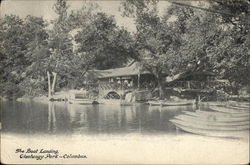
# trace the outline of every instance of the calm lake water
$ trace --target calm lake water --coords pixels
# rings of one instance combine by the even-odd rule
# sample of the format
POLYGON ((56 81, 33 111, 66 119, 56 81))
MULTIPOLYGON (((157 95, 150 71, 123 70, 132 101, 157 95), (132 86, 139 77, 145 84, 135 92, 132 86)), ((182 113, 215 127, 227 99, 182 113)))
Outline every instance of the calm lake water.
POLYGON ((143 105, 130 106, 110 105, 82 105, 70 104, 63 102, 58 102, 42 103, 30 101, 28 102, 7 101, 1 103, 1 109, 2 131, 5 133, 32 134, 64 134, 68 135, 77 134, 81 134, 85 135, 90 134, 127 134, 131 133, 148 134, 163 134, 176 133, 176 128, 169 120, 173 118, 176 115, 182 113, 182 110, 188 110, 192 111, 195 107, 191 106, 171 107, 163 107, 143 105))

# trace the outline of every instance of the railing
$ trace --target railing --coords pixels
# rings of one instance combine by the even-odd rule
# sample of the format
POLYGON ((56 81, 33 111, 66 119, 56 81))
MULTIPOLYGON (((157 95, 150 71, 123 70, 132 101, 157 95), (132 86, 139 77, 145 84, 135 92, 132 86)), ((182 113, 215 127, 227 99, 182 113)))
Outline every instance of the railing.
POLYGON ((177 81, 173 83, 166 84, 166 87, 176 88, 191 89, 207 89, 212 88, 225 87, 226 85, 225 83, 216 81, 207 81, 203 82, 197 81, 177 81))
POLYGON ((135 87, 133 86, 129 86, 126 84, 111 83, 99 83, 99 89, 102 90, 122 90, 135 89, 135 87))
MULTIPOLYGON (((222 88, 226 86, 226 84, 222 82, 214 81, 207 81, 203 82, 197 81, 177 81, 172 83, 166 84, 165 88, 166 87, 173 88, 192 89, 213 89, 222 88)), ((100 91, 101 90, 116 90, 114 91, 121 90, 132 90, 137 89, 137 86, 128 86, 128 84, 120 83, 122 84, 116 83, 101 82, 98 87, 100 91)), ((155 89, 152 87, 146 86, 141 85, 140 89, 155 89)))

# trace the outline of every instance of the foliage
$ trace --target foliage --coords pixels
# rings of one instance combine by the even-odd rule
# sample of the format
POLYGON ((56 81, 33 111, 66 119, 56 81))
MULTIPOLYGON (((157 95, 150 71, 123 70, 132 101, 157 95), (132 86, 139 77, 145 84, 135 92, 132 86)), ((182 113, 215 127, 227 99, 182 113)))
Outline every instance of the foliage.
POLYGON ((106 69, 123 66, 131 58, 141 62, 143 68, 151 72, 156 78, 162 97, 164 93, 164 77, 188 71, 211 71, 217 73, 217 78, 228 79, 236 91, 243 86, 249 85, 250 80, 249 49, 249 11, 250 3, 244 0, 240 1, 229 0, 225 1, 213 0, 206 2, 200 2, 197 7, 192 7, 193 3, 185 2, 186 5, 181 6, 174 3, 169 6, 162 16, 158 13, 158 0, 127 0, 121 2, 122 6, 123 16, 134 18, 137 29, 135 33, 130 33, 125 29, 118 26, 114 17, 100 11, 98 6, 93 3, 87 3, 79 10, 70 12, 67 0, 57 0, 53 8, 57 16, 52 22, 46 22, 43 18, 31 16, 22 19, 14 15, 7 15, 1 18, 0 25, 0 73, 1 95, 16 97, 23 94, 32 95, 37 95, 47 90, 47 84, 46 71, 54 72, 58 74, 57 86, 61 88, 69 88, 82 87, 85 80, 84 74, 90 69, 106 69))
POLYGON ((30 91, 31 87, 26 88, 20 84, 22 83, 20 82, 28 80, 31 78, 35 80, 35 81, 39 81, 42 70, 41 71, 40 65, 42 65, 44 59, 47 55, 44 50, 47 45, 46 41, 49 36, 45 30, 46 25, 45 21, 41 18, 34 17, 28 16, 23 20, 16 16, 11 15, 9 16, 5 16, 1 22, 1 28, 0 32, 1 36, 1 83, 3 87, 2 93, 11 97, 18 94, 26 91, 30 91), (11 91, 15 87, 15 92, 11 91), (7 86, 12 85, 12 88, 7 86), (24 91, 22 92, 16 92, 18 91, 24 91))
POLYGON ((87 59, 92 68, 102 69, 106 69, 114 67, 119 67, 127 61, 128 57, 134 56, 133 49, 132 45, 133 41, 129 32, 124 29, 118 28, 115 21, 113 17, 101 12, 97 12, 93 17, 89 24, 81 26, 81 30, 76 35, 75 39, 78 44, 78 52, 82 54, 83 58, 87 59))
MULTIPOLYGON (((202 10, 196 10, 189 19, 189 22, 185 28, 188 32, 186 36, 187 40, 186 45, 187 49, 192 50, 188 52, 193 54, 195 58, 194 60, 196 64, 196 69, 201 70, 208 70, 217 73, 217 78, 228 79, 234 87, 239 88, 242 86, 248 85, 250 81, 250 75, 248 47, 249 41, 249 25, 246 20, 249 16, 249 10, 248 10, 250 3, 245 1, 218 1, 209 1, 208 5, 211 12, 209 12, 202 10)), ((180 9, 185 7, 177 7, 180 9)), ((175 9, 174 12, 179 11, 175 9)), ((202 6, 207 6, 203 4, 202 6)))
POLYGON ((180 14, 182 14, 186 17, 183 12, 178 15, 178 19, 173 23, 169 23, 168 18, 160 16, 157 9, 157 1, 150 0, 144 1, 138 1, 131 0, 123 2, 124 11, 124 15, 134 17, 135 19, 137 30, 135 37, 136 43, 134 48, 137 52, 138 58, 146 69, 155 75, 156 79, 158 83, 161 98, 165 97, 164 96, 164 76, 168 75, 172 75, 184 71, 188 63, 190 56, 182 54, 182 47, 185 43, 182 36, 185 33, 182 25, 184 21, 183 18, 180 18, 180 14))
POLYGON ((234 84, 235 87, 240 88, 238 87, 249 85, 250 79, 250 58, 248 50, 249 46, 249 22, 250 10, 249 12, 250 5, 250 1, 235 1, 231 0, 227 1, 219 1, 215 0, 210 2, 212 8, 220 11, 224 13, 220 15, 221 20, 220 24, 228 28, 224 32, 226 37, 223 39, 223 43, 218 46, 216 53, 214 58, 217 59, 217 69, 221 72, 221 76, 230 80, 230 82, 234 84))

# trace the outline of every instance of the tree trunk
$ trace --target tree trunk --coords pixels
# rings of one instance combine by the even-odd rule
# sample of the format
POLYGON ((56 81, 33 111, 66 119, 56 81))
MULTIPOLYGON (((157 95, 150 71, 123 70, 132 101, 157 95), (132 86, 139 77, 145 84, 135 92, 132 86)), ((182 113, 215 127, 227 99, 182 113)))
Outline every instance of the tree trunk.
POLYGON ((48 98, 51 99, 51 87, 50 78, 50 74, 47 70, 48 83, 48 98))
POLYGON ((161 99, 165 99, 165 88, 162 77, 159 75, 158 74, 157 78, 159 93, 159 98, 161 99))
POLYGON ((52 71, 53 77, 52 90, 51 89, 52 95, 54 95, 55 91, 55 86, 57 73, 53 72, 52 71))

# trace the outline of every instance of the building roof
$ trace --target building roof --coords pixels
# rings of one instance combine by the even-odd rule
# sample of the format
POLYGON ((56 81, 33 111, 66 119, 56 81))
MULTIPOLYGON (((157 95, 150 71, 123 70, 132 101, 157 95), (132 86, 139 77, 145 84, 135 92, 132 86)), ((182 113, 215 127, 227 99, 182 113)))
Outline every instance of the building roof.
POLYGON ((199 76, 197 77, 206 76, 204 77, 209 76, 214 76, 212 77, 216 76, 216 74, 212 72, 206 71, 196 71, 190 72, 192 71, 188 71, 184 72, 177 74, 173 76, 170 76, 166 77, 166 82, 173 82, 175 81, 188 79, 188 77, 193 76, 199 76))
POLYGON ((133 62, 128 65, 128 66, 120 68, 111 69, 105 70, 95 70, 89 71, 89 74, 93 74, 91 75, 100 79, 101 78, 107 78, 116 77, 131 76, 141 74, 149 74, 149 72, 145 70, 141 70, 140 67, 140 63, 138 62, 133 62))

